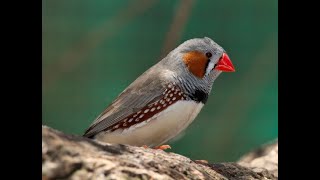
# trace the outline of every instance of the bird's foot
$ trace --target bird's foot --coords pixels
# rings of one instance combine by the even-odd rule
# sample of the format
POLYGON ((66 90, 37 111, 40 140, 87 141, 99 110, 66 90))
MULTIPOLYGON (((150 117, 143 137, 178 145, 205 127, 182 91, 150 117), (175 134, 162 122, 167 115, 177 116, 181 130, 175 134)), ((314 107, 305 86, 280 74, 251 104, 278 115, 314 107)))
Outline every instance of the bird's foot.
POLYGON ((149 148, 147 145, 142 145, 144 146, 140 146, 146 149, 149 148))
MULTIPOLYGON (((162 150, 171 149, 171 146, 169 145, 160 145, 162 146, 158 146, 151 149, 159 150, 158 149, 162 150)), ((148 148, 150 148, 146 145, 142 145, 144 146, 140 146, 147 149, 148 148)))
POLYGON ((160 145, 162 146, 158 146, 153 149, 158 149, 162 150, 171 149, 171 146, 169 145, 160 145))

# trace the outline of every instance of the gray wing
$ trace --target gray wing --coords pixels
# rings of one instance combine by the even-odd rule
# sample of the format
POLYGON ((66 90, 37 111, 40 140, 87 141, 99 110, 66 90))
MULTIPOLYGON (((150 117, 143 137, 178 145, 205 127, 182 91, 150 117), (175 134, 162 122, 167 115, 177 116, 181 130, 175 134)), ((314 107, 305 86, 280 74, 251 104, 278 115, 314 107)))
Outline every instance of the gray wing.
POLYGON ((133 113, 137 112, 148 104, 161 99, 162 94, 165 89, 165 82, 162 81, 159 72, 154 67, 150 69, 143 74, 137 79, 120 94, 107 108, 104 112, 102 112, 86 131, 83 136, 88 137, 92 137, 97 134, 111 126, 122 120, 133 113))

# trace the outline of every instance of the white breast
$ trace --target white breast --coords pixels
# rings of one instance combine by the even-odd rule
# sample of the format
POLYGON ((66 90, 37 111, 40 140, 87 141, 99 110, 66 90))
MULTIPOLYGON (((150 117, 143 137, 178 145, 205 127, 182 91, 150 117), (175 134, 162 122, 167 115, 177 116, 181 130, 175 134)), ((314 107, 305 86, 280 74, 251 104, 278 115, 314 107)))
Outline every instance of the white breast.
POLYGON ((125 130, 121 129, 111 132, 102 132, 95 136, 95 139, 106 142, 112 143, 127 144, 137 146, 141 146, 146 145, 151 147, 161 145, 177 135, 187 127, 192 122, 203 107, 203 103, 199 103, 192 101, 180 100, 169 107, 163 111, 157 114, 147 121, 137 124, 125 130))

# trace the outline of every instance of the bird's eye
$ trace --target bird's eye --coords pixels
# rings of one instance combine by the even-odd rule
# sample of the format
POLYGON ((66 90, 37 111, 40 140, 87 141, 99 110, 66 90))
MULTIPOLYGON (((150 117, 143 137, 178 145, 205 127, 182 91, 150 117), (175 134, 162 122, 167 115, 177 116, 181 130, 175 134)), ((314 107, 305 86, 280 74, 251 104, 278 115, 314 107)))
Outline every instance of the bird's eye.
POLYGON ((208 58, 212 57, 212 53, 208 52, 207 51, 206 55, 208 58))

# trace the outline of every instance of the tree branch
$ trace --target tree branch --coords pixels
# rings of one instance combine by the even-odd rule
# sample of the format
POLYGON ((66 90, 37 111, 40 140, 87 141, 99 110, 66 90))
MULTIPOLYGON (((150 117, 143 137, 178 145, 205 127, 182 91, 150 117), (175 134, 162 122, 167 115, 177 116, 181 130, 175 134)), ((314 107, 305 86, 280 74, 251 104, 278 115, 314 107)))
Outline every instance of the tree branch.
MULTIPOLYGON (((42 130, 42 179, 214 179, 218 180, 235 179, 277 179, 277 173, 271 172, 261 166, 257 172, 256 163, 249 163, 255 161, 248 158, 240 163, 216 163, 212 164, 204 161, 194 161, 181 155, 169 152, 169 153, 159 150, 148 149, 124 145, 117 145, 97 142, 90 139, 84 138, 79 136, 67 135, 43 125, 42 130)), ((266 159, 266 153, 263 157, 266 159)))

